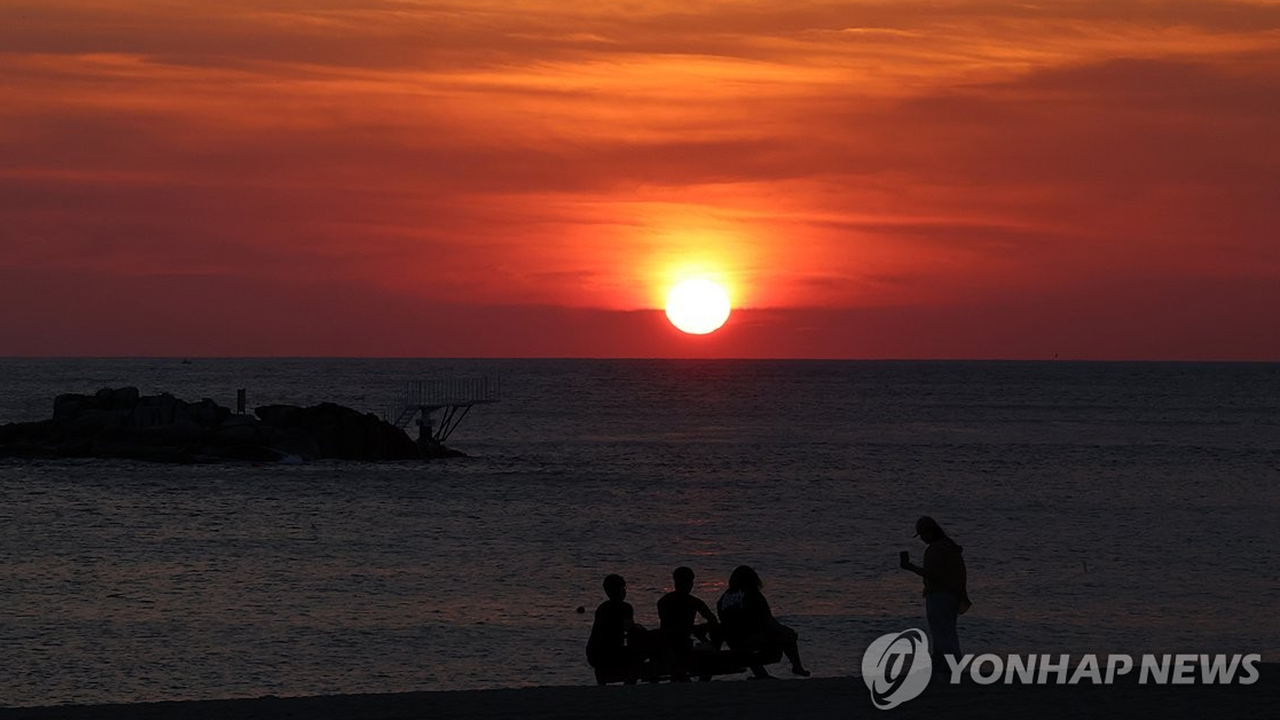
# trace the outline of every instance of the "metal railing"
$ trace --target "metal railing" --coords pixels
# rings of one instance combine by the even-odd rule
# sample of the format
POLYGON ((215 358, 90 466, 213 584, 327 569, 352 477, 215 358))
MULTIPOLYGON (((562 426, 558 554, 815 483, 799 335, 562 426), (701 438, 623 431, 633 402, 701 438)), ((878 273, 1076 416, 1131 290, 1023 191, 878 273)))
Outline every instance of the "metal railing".
POLYGON ((468 408, 477 404, 495 403, 501 401, 501 379, 496 377, 441 379, 411 381, 407 383, 404 398, 400 405, 391 409, 386 418, 399 427, 407 427, 420 412, 425 416, 434 410, 444 408, 468 408))
POLYGON ((498 402, 501 398, 501 378, 484 377, 480 378, 444 379, 412 381, 407 384, 404 404, 416 406, 437 406, 477 404, 498 402))

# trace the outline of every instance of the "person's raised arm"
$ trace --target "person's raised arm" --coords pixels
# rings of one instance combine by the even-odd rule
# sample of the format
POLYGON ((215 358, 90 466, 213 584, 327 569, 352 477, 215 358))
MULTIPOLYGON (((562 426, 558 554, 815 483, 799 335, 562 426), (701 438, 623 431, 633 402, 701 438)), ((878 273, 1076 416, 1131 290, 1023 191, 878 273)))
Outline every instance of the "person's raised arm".
POLYGON ((927 579, 935 577, 938 569, 936 559, 931 559, 930 548, 926 548, 924 555, 924 566, 922 567, 914 564, 904 555, 901 560, 900 565, 903 569, 907 570, 927 579))

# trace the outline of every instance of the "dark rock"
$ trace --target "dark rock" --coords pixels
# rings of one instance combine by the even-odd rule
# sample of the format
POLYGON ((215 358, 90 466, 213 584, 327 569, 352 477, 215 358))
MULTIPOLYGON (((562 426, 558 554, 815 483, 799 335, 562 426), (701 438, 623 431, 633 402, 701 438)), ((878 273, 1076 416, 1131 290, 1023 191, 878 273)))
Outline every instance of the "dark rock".
POLYGON ((350 408, 329 402, 307 408, 279 405, 265 406, 255 409, 255 414, 266 424, 276 428, 300 431, 315 441, 320 457, 356 460, 402 460, 422 457, 416 444, 401 430, 373 414, 364 414, 350 408))
POLYGON ((88 396, 80 394, 64 394, 56 397, 54 404, 54 414, 53 419, 58 420, 75 416, 84 409, 93 403, 93 399, 88 396))
POLYGON ((231 414, 230 409, 217 405, 212 399, 204 398, 198 403, 193 404, 188 407, 188 411, 193 419, 203 427, 216 427, 226 420, 231 414))
POLYGON ((237 414, 207 398, 191 404, 166 393, 141 397, 135 387, 117 388, 104 388, 93 395, 63 394, 55 398, 53 419, 31 423, 14 423, 0 426, 0 457, 90 457, 121 458, 163 462, 190 462, 220 460, 267 462, 324 458, 356 460, 389 460, 460 457, 464 454, 432 442, 417 444, 402 430, 373 415, 329 402, 306 408, 284 405, 258 407, 255 417, 237 414))
POLYGON ((129 410, 139 402, 139 390, 135 387, 126 387, 112 390, 109 409, 116 410, 129 410))
POLYGON ((132 407, 133 425, 143 427, 169 424, 173 422, 180 406, 186 405, 171 395, 166 393, 161 395, 143 397, 132 407))
POLYGON ((124 411, 97 409, 89 409, 65 419, 64 427, 71 436, 81 436, 90 435, 108 428, 118 428, 125 424, 126 415, 124 411))
POLYGON ((255 462, 281 462, 289 454, 280 452, 274 448, 258 445, 229 445, 219 449, 217 457, 221 459, 255 462))
POLYGON ((254 414, 265 423, 279 427, 288 427, 300 425, 302 421, 302 408, 294 406, 282 405, 272 405, 255 408, 254 414))
POLYGON ((428 446, 420 448, 420 456, 424 459, 438 459, 461 458, 468 457, 465 453, 445 446, 438 443, 434 443, 428 446))

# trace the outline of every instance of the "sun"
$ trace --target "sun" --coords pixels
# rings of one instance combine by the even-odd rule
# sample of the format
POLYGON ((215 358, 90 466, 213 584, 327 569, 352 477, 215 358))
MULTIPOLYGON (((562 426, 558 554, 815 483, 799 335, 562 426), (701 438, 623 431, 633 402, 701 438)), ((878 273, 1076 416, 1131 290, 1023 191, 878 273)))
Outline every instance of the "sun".
POLYGON ((727 293, 720 285, 705 279, 690 279, 678 283, 669 293, 666 304, 666 314, 671 323, 678 329, 689 334, 704 335, 712 332, 723 326, 730 314, 730 303, 727 293))

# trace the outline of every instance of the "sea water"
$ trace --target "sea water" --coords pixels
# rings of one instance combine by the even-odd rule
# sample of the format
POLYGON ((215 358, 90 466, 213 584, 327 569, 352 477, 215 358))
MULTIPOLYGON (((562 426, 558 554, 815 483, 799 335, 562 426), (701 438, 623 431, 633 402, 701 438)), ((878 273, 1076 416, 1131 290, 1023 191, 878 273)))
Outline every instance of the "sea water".
POLYGON ((0 460, 0 704, 9 705, 358 693, 592 683, 583 650, 604 574, 624 574, 639 623, 656 626, 655 604, 679 564, 697 571, 696 593, 713 605, 735 565, 754 565, 776 614, 799 632, 806 663, 820 676, 857 674, 864 648, 878 635, 924 624, 919 578, 898 568, 898 551, 923 554, 912 523, 930 513, 965 547, 974 609, 959 622, 962 647, 968 652, 1033 653, 1259 652, 1270 662, 1280 656, 1280 558, 1275 551, 1280 510, 1280 364, 511 360, 40 360, 0 359, 0 422, 45 419, 56 394, 125 385, 233 406, 236 388, 247 388, 249 405, 333 401, 380 414, 394 405, 409 379, 501 377, 502 402, 474 408, 448 442, 471 457, 434 462, 172 465, 93 460, 0 460))

